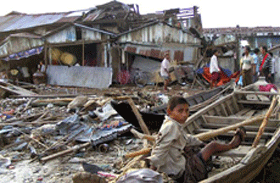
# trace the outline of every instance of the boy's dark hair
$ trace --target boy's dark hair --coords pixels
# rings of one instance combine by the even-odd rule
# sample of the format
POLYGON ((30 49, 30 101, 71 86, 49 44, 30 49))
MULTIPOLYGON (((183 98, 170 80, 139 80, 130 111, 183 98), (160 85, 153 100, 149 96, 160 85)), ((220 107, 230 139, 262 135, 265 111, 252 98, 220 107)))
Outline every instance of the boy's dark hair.
POLYGON ((176 96, 172 97, 169 99, 167 108, 168 108, 172 111, 176 106, 181 104, 185 104, 189 105, 186 99, 180 96, 176 96))
POLYGON ((271 52, 269 52, 270 56, 273 57, 273 53, 271 52))
POLYGON ((266 53, 268 51, 266 46, 262 46, 262 49, 265 50, 266 53))
POLYGON ((245 49, 249 52, 251 52, 251 48, 249 46, 245 46, 245 49))
POLYGON ((219 51, 216 49, 215 48, 212 52, 212 56, 213 55, 217 52, 219 51))
POLYGON ((254 51, 254 53, 258 54, 260 52, 259 48, 255 48, 254 51))

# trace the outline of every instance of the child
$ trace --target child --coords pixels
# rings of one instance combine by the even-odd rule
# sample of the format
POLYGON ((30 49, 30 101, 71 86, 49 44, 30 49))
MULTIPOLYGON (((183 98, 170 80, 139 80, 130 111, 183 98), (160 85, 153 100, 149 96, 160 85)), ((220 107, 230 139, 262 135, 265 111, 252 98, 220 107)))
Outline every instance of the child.
POLYGON ((202 149, 197 153, 190 153, 195 149, 192 147, 204 146, 205 144, 197 138, 186 132, 183 126, 189 115, 189 107, 187 101, 182 97, 175 96, 170 99, 168 103, 167 111, 167 115, 159 131, 156 141, 156 145, 153 149, 151 155, 148 159, 150 160, 151 168, 160 172, 165 172, 166 174, 179 182, 197 182, 203 179, 207 178, 206 162, 210 159, 213 154, 217 152, 226 151, 238 147, 245 136, 245 129, 241 128, 237 129, 236 134, 233 138, 229 144, 221 144, 214 141, 208 144, 202 149))

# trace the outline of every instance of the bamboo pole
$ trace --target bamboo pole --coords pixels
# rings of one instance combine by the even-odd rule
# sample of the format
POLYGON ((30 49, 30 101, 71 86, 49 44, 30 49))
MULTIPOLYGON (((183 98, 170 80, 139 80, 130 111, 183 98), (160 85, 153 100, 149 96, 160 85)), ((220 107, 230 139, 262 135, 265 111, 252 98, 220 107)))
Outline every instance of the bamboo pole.
POLYGON ((268 118, 269 118, 276 104, 276 97, 274 97, 272 102, 269 108, 269 109, 266 114, 260 127, 258 133, 255 138, 252 146, 254 149, 257 146, 261 137, 268 122, 268 118))

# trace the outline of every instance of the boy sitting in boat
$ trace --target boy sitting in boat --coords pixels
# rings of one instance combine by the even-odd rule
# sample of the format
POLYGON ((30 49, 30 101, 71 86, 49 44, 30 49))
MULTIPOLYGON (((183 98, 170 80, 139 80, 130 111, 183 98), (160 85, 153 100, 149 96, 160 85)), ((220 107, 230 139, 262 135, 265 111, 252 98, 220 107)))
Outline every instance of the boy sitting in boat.
POLYGON ((167 110, 167 115, 160 129, 156 139, 156 145, 153 149, 150 157, 148 157, 152 169, 161 172, 165 172, 169 176, 181 183, 185 182, 197 182, 203 179, 207 178, 207 166, 206 162, 211 159, 211 156, 215 153, 229 150, 238 147, 245 136, 246 132, 244 128, 239 128, 236 130, 236 134, 229 144, 223 144, 213 141, 209 144, 205 144, 193 135, 187 133, 183 125, 189 116, 189 107, 187 101, 182 97, 175 96, 169 100, 167 110), (195 147, 200 147, 204 147, 197 152, 194 151, 195 147))

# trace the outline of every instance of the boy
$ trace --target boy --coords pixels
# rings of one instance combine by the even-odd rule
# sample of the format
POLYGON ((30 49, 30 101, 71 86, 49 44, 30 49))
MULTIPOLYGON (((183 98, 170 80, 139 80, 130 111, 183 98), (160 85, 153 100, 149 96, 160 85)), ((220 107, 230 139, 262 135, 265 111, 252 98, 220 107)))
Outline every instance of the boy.
POLYGON ((187 133, 183 127, 183 123, 184 124, 189 115, 189 107, 187 101, 182 97, 175 96, 170 99, 168 103, 167 111, 167 115, 159 131, 156 141, 156 145, 153 149, 151 155, 148 159, 150 160, 151 168, 160 172, 165 172, 166 174, 179 182, 197 182, 203 179, 207 178, 206 162, 209 160, 214 153, 229 150, 238 147, 245 136, 246 131, 240 128, 236 130, 237 133, 229 144, 221 144, 214 141, 208 144, 201 150, 197 153, 189 153, 194 149, 191 147, 198 146, 204 146, 205 144, 197 138, 187 133))

